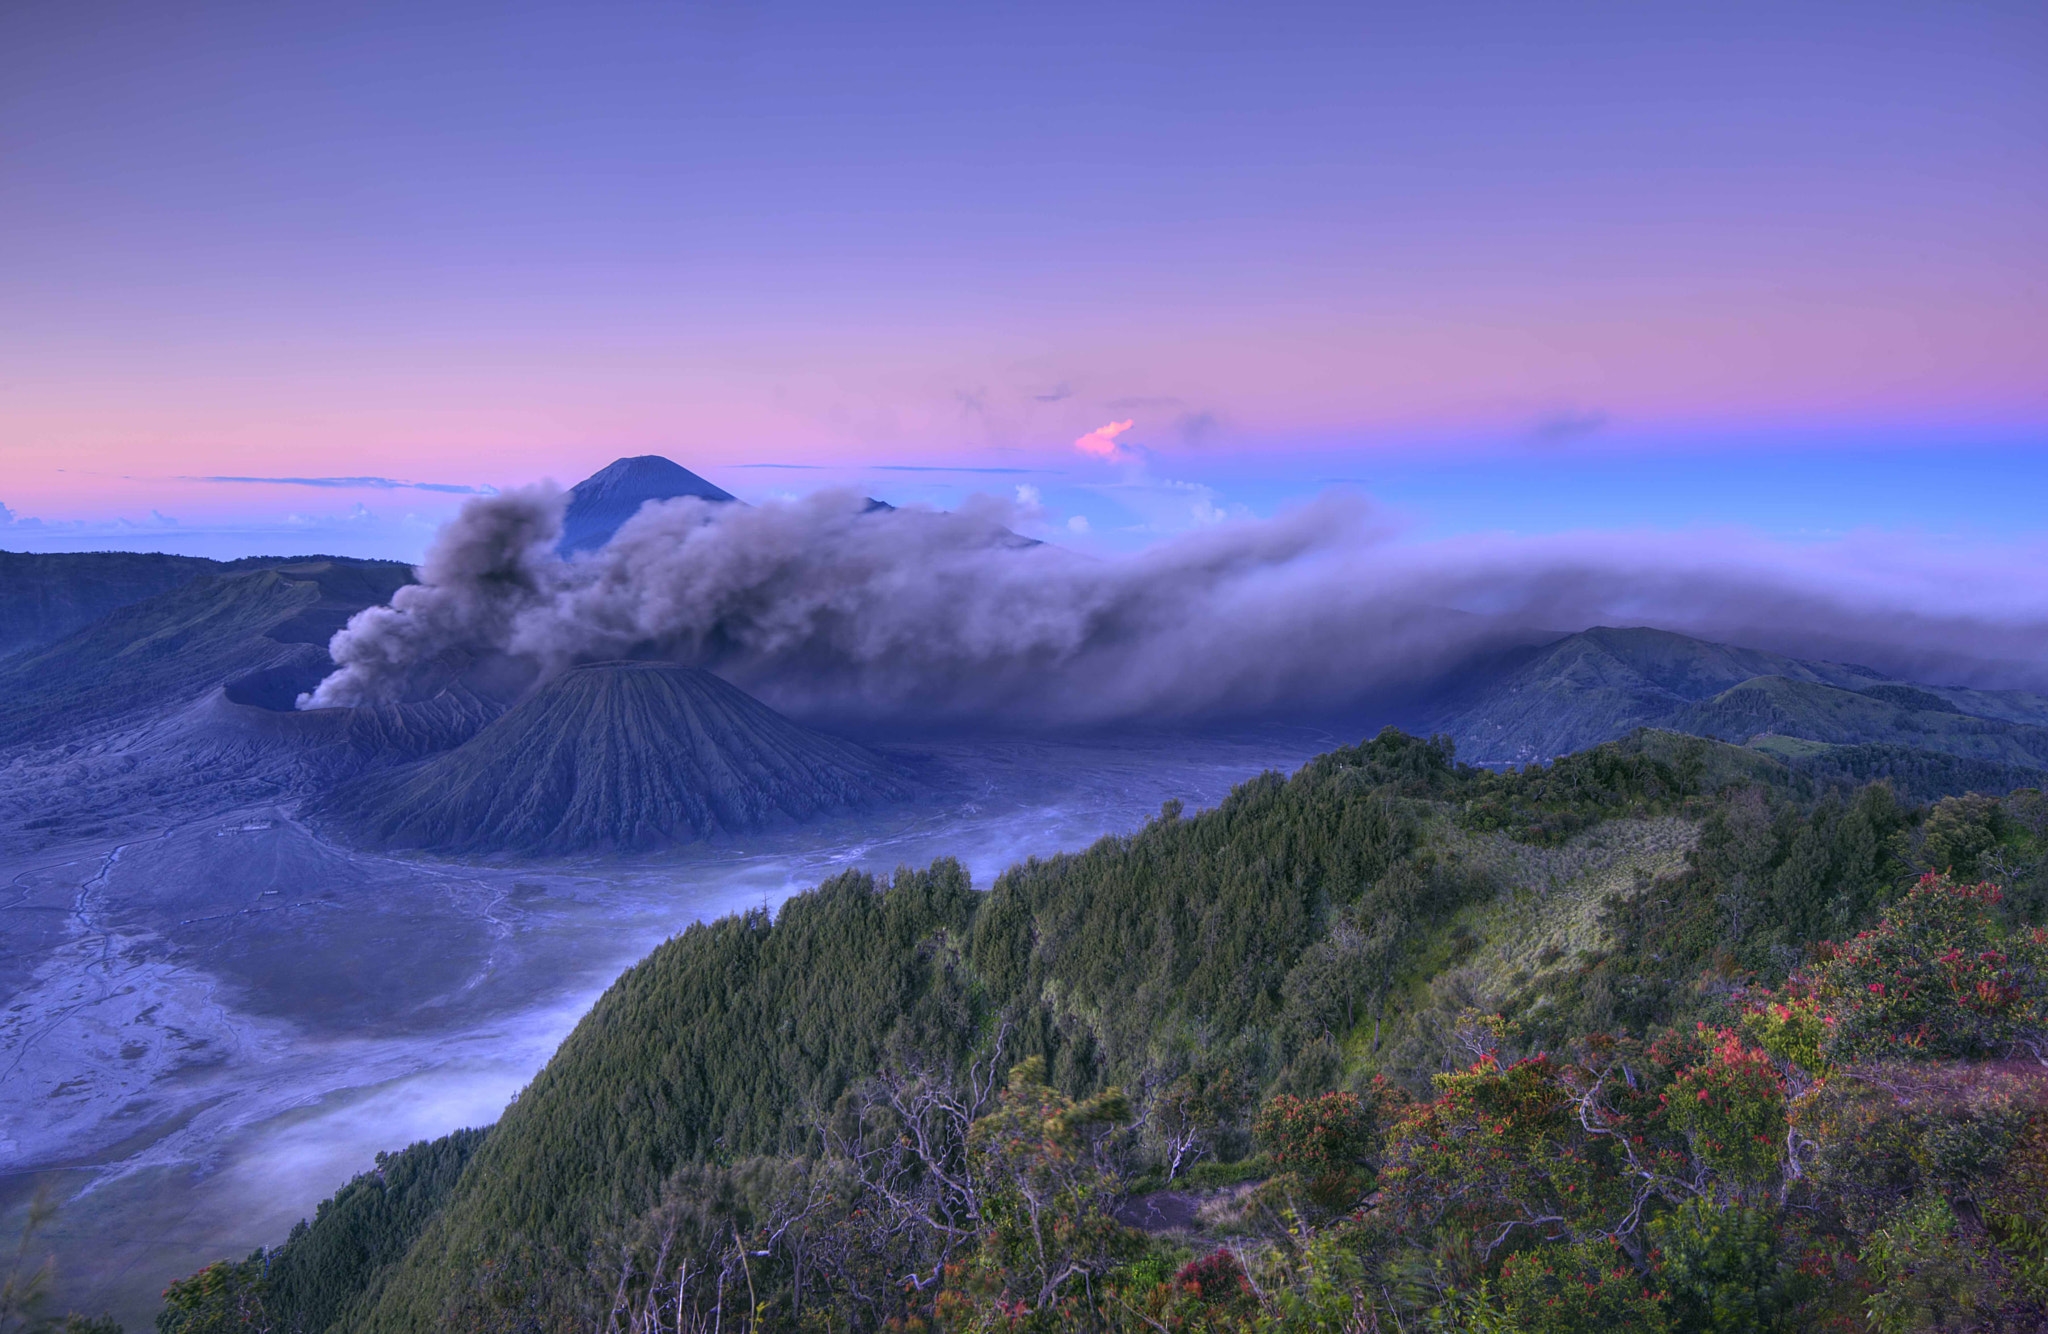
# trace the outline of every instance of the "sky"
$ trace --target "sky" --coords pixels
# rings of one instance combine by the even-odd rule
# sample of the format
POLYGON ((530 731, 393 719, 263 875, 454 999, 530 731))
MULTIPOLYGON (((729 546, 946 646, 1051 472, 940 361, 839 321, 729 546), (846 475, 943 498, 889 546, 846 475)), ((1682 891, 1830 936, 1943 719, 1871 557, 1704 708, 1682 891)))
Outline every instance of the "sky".
POLYGON ((972 491, 1013 497, 1034 529, 1084 546, 1127 547, 1341 486, 1366 492, 1423 535, 1735 527, 1797 542, 1893 531, 1927 542, 2039 544, 2048 516, 2048 8, 2035 3, 777 5, 773 4, 11 4, 0 18, 0 548, 417 555, 464 497, 545 479, 569 485, 619 455, 662 452, 748 499, 845 485, 901 503, 957 504, 972 491))

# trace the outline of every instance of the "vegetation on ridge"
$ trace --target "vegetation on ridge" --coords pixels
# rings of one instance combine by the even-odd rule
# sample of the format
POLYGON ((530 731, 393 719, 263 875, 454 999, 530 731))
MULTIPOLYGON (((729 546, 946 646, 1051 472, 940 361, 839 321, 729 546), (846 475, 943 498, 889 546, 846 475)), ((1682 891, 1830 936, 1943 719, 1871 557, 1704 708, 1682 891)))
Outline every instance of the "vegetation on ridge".
POLYGON ((2048 1186, 2047 800, 2037 790, 1908 806, 1889 787, 1827 788, 1752 751, 1654 733, 1505 775, 1456 765, 1447 744, 1390 733, 1239 787, 1219 808, 1189 816, 1172 803, 1140 832, 1013 868, 981 893, 949 862, 892 878, 844 875, 782 909, 695 927, 625 974, 482 1143, 408 1253, 326 1323, 263 1287, 263 1270, 343 1217, 332 1209, 280 1250, 194 1278, 248 1315, 162 1318, 163 1330, 1167 1329, 1980 1329, 2048 1315, 2048 1243, 2034 1206, 2048 1186))

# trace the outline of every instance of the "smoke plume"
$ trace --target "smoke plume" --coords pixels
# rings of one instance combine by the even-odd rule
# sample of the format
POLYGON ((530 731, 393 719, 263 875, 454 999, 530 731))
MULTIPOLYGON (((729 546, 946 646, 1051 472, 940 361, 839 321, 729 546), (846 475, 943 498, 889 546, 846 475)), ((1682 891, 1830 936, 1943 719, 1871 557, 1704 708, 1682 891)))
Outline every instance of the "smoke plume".
POLYGON ((1073 723, 1327 709, 1423 684, 1480 651, 1600 624, 1649 625, 1795 654, 1852 660, 1915 679, 1988 686, 2048 686, 2048 577, 2013 572, 1992 580, 1978 562, 1897 551, 1874 542, 1799 549, 1741 536, 1590 536, 1421 543, 1404 540, 1366 500, 1333 494, 1269 520, 1230 521, 1127 556, 1099 560, 1051 545, 1025 545, 1003 527, 1012 512, 992 501, 954 512, 872 509, 850 491, 748 507, 682 498, 648 505, 603 548, 565 561, 554 554, 564 497, 546 489, 473 500, 439 536, 414 585, 353 619, 330 646, 338 667, 301 705, 353 705, 401 697, 450 651, 499 656, 541 679, 576 663, 647 652, 707 666, 785 710, 817 716, 910 722, 980 719, 1073 723))

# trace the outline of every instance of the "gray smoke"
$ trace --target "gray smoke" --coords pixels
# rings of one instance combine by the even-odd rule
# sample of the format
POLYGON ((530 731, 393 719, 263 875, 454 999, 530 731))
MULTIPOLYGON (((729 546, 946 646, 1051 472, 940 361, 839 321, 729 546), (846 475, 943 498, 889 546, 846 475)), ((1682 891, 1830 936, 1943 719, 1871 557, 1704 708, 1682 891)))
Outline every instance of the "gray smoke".
POLYGON ((853 492, 747 507, 681 499, 648 505, 601 550, 564 561, 553 554, 564 498, 550 489, 474 500, 438 538, 414 586, 352 620, 330 646, 339 667, 302 705, 350 705, 402 697, 430 664, 452 651, 502 655, 541 679, 575 663, 648 652, 708 666, 779 707, 799 713, 905 721, 982 718, 1072 723, 1337 707, 1375 694, 1415 687, 1485 649, 1601 624, 1650 625, 1797 654, 1852 660, 1918 679, 1988 686, 2048 686, 2048 579, 1872 547, 1790 548, 1753 539, 1621 536, 1405 542, 1366 501, 1332 494, 1275 518, 1222 524, 1128 556, 1098 560, 1050 545, 1023 546, 1004 528, 1011 511, 990 501, 956 512, 872 510, 853 492))

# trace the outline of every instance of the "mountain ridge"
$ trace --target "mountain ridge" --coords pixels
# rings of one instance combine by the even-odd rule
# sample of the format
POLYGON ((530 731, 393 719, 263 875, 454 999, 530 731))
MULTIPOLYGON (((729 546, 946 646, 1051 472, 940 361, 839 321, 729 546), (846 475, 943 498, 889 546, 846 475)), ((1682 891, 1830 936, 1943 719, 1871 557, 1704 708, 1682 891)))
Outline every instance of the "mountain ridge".
POLYGON ((1643 627, 1597 627, 1503 656, 1474 671, 1427 713, 1428 725, 1456 740, 1462 758, 1491 767, 1545 761, 1652 727, 1742 744, 1764 737, 1786 737, 1833 746, 1898 746, 1973 760, 2039 769, 2048 763, 2048 698, 2015 691, 1988 692, 1907 682, 1857 664, 1798 659, 1643 627))

